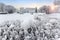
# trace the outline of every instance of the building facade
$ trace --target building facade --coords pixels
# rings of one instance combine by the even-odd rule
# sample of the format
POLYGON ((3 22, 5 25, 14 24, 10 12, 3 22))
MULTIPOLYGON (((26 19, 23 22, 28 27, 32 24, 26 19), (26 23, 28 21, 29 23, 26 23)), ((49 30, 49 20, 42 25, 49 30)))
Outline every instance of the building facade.
POLYGON ((20 13, 35 13, 37 9, 35 8, 22 8, 24 7, 20 8, 20 13))

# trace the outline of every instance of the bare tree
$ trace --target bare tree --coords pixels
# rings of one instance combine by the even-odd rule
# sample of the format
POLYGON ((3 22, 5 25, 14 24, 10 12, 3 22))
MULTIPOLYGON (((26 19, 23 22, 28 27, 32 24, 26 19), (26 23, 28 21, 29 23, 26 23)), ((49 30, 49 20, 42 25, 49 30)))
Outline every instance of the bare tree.
POLYGON ((37 14, 37 8, 36 6, 35 11, 37 14))
POLYGON ((48 6, 43 6, 40 8, 40 12, 43 13, 50 14, 50 7, 48 6))

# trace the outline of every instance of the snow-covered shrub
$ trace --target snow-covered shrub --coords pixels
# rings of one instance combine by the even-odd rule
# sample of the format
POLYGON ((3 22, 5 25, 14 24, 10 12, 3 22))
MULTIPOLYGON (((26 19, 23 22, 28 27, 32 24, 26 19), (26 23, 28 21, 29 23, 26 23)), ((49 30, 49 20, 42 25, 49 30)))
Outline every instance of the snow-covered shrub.
POLYGON ((37 28, 38 26, 38 29, 41 34, 39 35, 43 35, 39 37, 41 37, 44 38, 40 40, 44 40, 43 39, 45 40, 46 37, 46 40, 54 40, 58 38, 60 38, 59 32, 60 34, 59 29, 60 31, 60 21, 56 18, 51 18, 46 15, 42 15, 35 17, 35 21, 37 21, 35 23, 37 28), (41 31, 42 31, 42 32, 41 33, 41 31))
POLYGON ((18 20, 14 21, 7 21, 3 23, 5 25, 0 25, 3 27, 0 27, 0 37, 2 37, 2 40, 5 39, 3 40, 8 40, 6 39, 11 40, 9 39, 13 40, 13 37, 17 36, 20 37, 18 35, 20 30, 21 24, 22 23, 18 20))
POLYGON ((38 15, 33 14, 34 18, 34 20, 31 20, 27 23, 25 23, 26 26, 24 27, 20 25, 22 24, 21 21, 18 20, 14 21, 15 20, 11 21, 7 21, 2 23, 4 25, 0 25, 0 40, 57 40, 55 39, 59 40, 60 36, 60 20, 56 18, 51 18, 49 17, 45 14, 36 14, 38 15), (27 24, 28 25, 26 25, 26 24, 27 24), (26 29, 25 30, 25 28, 26 28, 26 29))

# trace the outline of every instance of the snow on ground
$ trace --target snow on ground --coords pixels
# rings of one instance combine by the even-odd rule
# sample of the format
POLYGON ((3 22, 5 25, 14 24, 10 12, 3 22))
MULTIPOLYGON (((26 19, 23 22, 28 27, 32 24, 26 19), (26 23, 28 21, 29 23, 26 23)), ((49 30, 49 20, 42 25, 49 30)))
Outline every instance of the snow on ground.
POLYGON ((3 15, 5 14, 0 14, 0 24, 1 24, 5 21, 7 21, 18 20, 22 21, 22 25, 21 23, 22 27, 24 25, 25 27, 27 23, 28 26, 29 21, 32 20, 33 20, 33 16, 30 14, 29 13, 21 14, 13 13, 15 14, 7 14, 3 15))
POLYGON ((30 19, 32 19, 32 15, 28 14, 23 14, 25 15, 20 14, 22 15, 18 14, 7 14, 3 15, 5 14, 0 14, 0 23, 4 21, 16 20, 22 20, 26 21, 30 19))
MULTIPOLYGON (((20 14, 15 13, 13 14, 0 14, 0 23, 4 21, 11 20, 23 20, 27 21, 28 20, 33 19, 33 17, 30 13, 20 14)), ((49 16, 47 17, 58 18, 60 19, 60 13, 55 13, 51 14, 46 14, 49 16)), ((40 14, 42 13, 34 13, 34 15, 46 15, 44 13, 40 14)))
MULTIPOLYGON (((42 22, 42 26, 44 25, 47 29, 50 28, 50 25, 51 27, 56 25, 57 28, 58 28, 58 30, 57 29, 52 29, 53 32, 54 30, 57 31, 58 33, 60 33, 59 31, 60 29, 59 29, 60 27, 59 27, 60 25, 59 25, 60 23, 57 23, 57 22, 60 22, 58 20, 55 19, 49 19, 49 21, 43 19, 47 19, 47 18, 57 18, 57 19, 60 19, 60 14, 59 13, 55 13, 56 14, 34 13, 35 14, 25 13, 25 14, 17 14, 17 13, 14 13, 14 14, 5 14, 5 15, 4 14, 0 14, 0 24, 2 24, 2 22, 5 22, 5 21, 12 21, 13 20, 14 21, 14 20, 20 20, 22 22, 21 26, 23 28, 24 27, 25 30, 27 27, 29 27, 29 25, 33 24, 33 21, 36 21, 36 20, 33 19, 35 18, 40 21, 37 21, 37 24, 39 23, 42 22), (54 24, 54 23, 57 23, 57 24, 54 24), (46 21, 46 22, 45 22, 46 21), (43 24, 44 23, 44 24, 43 24), (53 25, 52 24, 53 24, 53 25), (49 27, 48 27, 49 26, 49 27)), ((56 37, 57 39, 56 40, 60 40, 60 38, 58 38, 56 37)), ((50 33, 50 31, 49 30, 45 30, 48 31, 48 33, 50 33)), ((14 25, 12 24, 11 27, 14 27, 14 25)), ((39 25, 41 26, 40 24, 39 25)), ((38 26, 38 25, 35 25, 38 26)), ((40 30, 41 31, 42 29, 40 30)), ((39 27, 38 27, 39 28, 39 27)))
POLYGON ((56 18, 60 19, 60 13, 51 13, 53 14, 48 14, 48 17, 55 18, 56 18))
POLYGON ((58 40, 60 40, 60 38, 55 39, 58 40))
POLYGON ((3 15, 5 14, 0 14, 0 24, 5 21, 18 20, 22 21, 21 27, 22 26, 23 27, 28 26, 29 22, 34 20, 34 17, 44 15, 48 16, 46 17, 56 18, 60 19, 60 14, 59 13, 47 14, 47 15, 44 13, 34 13, 33 15, 29 13, 21 14, 14 13, 12 14, 7 14, 3 15))
MULTIPOLYGON (((14 14, 5 14, 5 15, 4 14, 0 14, 0 23, 5 21, 10 21, 10 20, 22 20, 23 21, 24 20, 24 22, 27 22, 28 20, 32 20, 33 19, 33 15, 31 15, 30 13, 25 13, 25 14, 17 14, 17 13, 14 13, 14 14)), ((51 18, 59 18, 60 19, 60 14, 59 13, 48 14, 48 17, 51 17, 51 18)), ((34 13, 34 15, 43 15, 43 14, 40 13, 37 14, 37 13, 34 13)), ((46 15, 44 14, 44 15, 46 15)))
MULTIPOLYGON (((29 24, 29 22, 34 20, 34 15, 36 17, 37 16, 46 15, 45 13, 34 13, 33 15, 29 13, 21 14, 13 13, 15 14, 7 14, 3 15, 5 14, 0 14, 0 24, 5 21, 18 20, 22 21, 22 24, 21 24, 23 27, 29 24)), ((60 19, 60 14, 58 13, 54 13, 52 14, 48 14, 47 13, 47 17, 53 18, 57 18, 60 19)))

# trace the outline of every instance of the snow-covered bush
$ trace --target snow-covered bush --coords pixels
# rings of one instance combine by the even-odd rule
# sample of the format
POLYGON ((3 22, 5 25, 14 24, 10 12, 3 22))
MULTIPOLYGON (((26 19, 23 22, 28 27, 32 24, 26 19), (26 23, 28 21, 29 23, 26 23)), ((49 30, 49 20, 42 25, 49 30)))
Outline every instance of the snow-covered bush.
MULTIPOLYGON (((56 18, 51 18, 46 15, 41 15, 36 17, 35 16, 36 24, 35 22, 36 26, 37 28, 38 26, 38 29, 40 32, 39 34, 42 35, 42 37, 44 40, 54 40, 58 38, 60 38, 59 32, 60 34, 59 29, 60 31, 60 21, 56 18), (41 33, 42 30, 42 34, 40 34, 41 33), (45 39, 45 38, 46 38, 47 39, 45 39)), ((42 40, 42 39, 41 38, 41 40, 42 40)))
POLYGON ((25 23, 26 26, 25 25, 25 27, 21 26, 22 22, 18 20, 14 21, 15 20, 11 21, 7 21, 2 23, 2 25, 0 25, 0 40, 57 40, 55 39, 59 40, 60 38, 60 20, 56 18, 51 18, 49 17, 45 14, 36 14, 38 15, 33 14, 34 18, 34 20, 30 20, 29 23, 25 23), (24 28, 26 27, 26 29, 24 28), (26 25, 26 24, 27 24, 28 25, 26 25))

